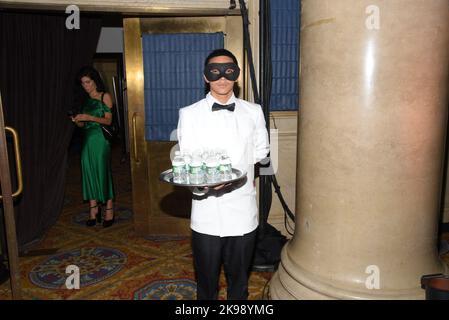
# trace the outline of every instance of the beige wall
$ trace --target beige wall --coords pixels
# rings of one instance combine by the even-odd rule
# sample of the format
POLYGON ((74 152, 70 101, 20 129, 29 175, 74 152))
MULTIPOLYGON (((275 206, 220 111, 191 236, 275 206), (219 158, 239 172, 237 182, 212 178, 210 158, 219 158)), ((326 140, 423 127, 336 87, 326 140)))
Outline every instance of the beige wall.
MULTIPOLYGON (((272 112, 270 116, 270 129, 278 129, 278 166, 276 176, 279 185, 284 199, 291 211, 295 214, 296 167, 297 131, 297 112, 272 112)), ((284 223, 284 211, 277 195, 273 190, 272 195, 273 199, 268 222, 290 239, 292 237, 288 232, 289 230, 292 234, 294 230, 294 222, 287 220, 289 223, 286 230, 284 223)), ((270 153, 273 155, 273 151, 270 153)))

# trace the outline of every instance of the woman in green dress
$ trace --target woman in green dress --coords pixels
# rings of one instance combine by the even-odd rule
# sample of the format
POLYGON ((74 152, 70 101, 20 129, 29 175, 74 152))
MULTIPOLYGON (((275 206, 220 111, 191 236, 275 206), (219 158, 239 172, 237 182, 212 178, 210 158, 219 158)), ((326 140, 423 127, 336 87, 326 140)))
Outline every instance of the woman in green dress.
POLYGON ((114 193, 110 159, 111 155, 111 148, 110 143, 103 135, 100 124, 106 125, 110 125, 112 121, 112 99, 110 94, 106 93, 104 84, 98 72, 93 67, 83 67, 77 78, 79 84, 84 89, 85 97, 80 113, 73 117, 72 120, 77 126, 82 128, 84 133, 84 139, 81 154, 82 183, 83 199, 89 201, 90 209, 90 216, 86 223, 87 226, 94 226, 97 222, 101 222, 101 209, 100 204, 105 203, 106 207, 103 219, 103 227, 110 227, 114 221, 113 203, 114 193))

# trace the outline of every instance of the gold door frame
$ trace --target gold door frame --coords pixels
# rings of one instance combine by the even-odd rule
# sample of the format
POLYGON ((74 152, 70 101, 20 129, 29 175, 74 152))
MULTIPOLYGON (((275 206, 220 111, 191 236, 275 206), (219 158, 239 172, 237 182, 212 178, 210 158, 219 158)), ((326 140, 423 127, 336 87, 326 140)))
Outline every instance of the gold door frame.
MULTIPOLYGON (((176 218, 163 217, 158 211, 157 204, 154 203, 157 196, 153 193, 161 182, 156 178, 160 174, 151 172, 150 167, 154 159, 150 153, 151 145, 145 139, 145 114, 143 56, 141 36, 145 33, 210 33, 221 32, 225 33, 224 42, 224 47, 235 54, 240 66, 244 66, 243 33, 242 20, 240 16, 224 16, 220 17, 139 18, 127 18, 123 19, 128 108, 128 118, 131 166, 133 198, 134 223, 136 233, 140 235, 157 234, 169 234, 170 225, 177 223, 176 218)), ((245 68, 242 67, 243 71, 238 83, 241 89, 240 97, 245 98, 247 94, 245 68)), ((189 229, 189 224, 183 222, 175 233, 183 233, 189 229)))
POLYGON ((0 94, 0 185, 2 194, 0 197, 0 201, 3 205, 3 210, 5 225, 6 241, 10 272, 10 282, 13 299, 22 299, 22 291, 20 275, 20 270, 18 250, 18 245, 16 233, 16 227, 14 211, 13 200, 22 193, 23 188, 19 141, 18 135, 15 129, 4 126, 4 119, 2 102, 0 94), (10 132, 13 136, 17 175, 18 183, 18 188, 13 194, 12 189, 10 173, 9 158, 6 139, 6 131, 10 132))

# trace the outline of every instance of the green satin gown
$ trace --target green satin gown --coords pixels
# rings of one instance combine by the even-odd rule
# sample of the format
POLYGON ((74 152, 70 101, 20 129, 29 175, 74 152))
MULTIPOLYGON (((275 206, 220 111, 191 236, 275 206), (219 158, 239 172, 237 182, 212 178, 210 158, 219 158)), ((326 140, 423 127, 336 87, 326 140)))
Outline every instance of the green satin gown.
MULTIPOLYGON (((114 194, 111 167, 111 150, 110 143, 104 137, 99 123, 95 122, 86 121, 82 128, 84 132, 84 141, 81 153, 82 185, 83 195, 83 200, 96 200, 103 203, 110 199, 114 199, 114 194)), ((82 108, 82 113, 91 115, 95 117, 104 117, 105 112, 111 112, 109 108, 100 100, 89 98, 82 108)))

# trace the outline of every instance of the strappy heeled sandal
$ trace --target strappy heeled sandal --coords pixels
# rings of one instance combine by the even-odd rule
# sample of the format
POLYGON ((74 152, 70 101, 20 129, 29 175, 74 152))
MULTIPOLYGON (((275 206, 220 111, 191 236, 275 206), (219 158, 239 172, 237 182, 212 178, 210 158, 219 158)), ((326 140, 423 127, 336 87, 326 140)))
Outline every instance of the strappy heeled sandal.
MULTIPOLYGON (((103 227, 105 228, 109 227, 113 225, 115 219, 115 215, 113 215, 112 219, 109 220, 103 219, 103 227)), ((113 210, 113 208, 108 208, 106 209, 104 210, 106 211, 113 210)))
POLYGON ((90 209, 98 208, 97 215, 96 213, 95 218, 91 219, 89 216, 89 218, 86 222, 86 224, 88 227, 95 226, 97 222, 100 223, 101 223, 101 207, 97 205, 89 208, 90 209))

